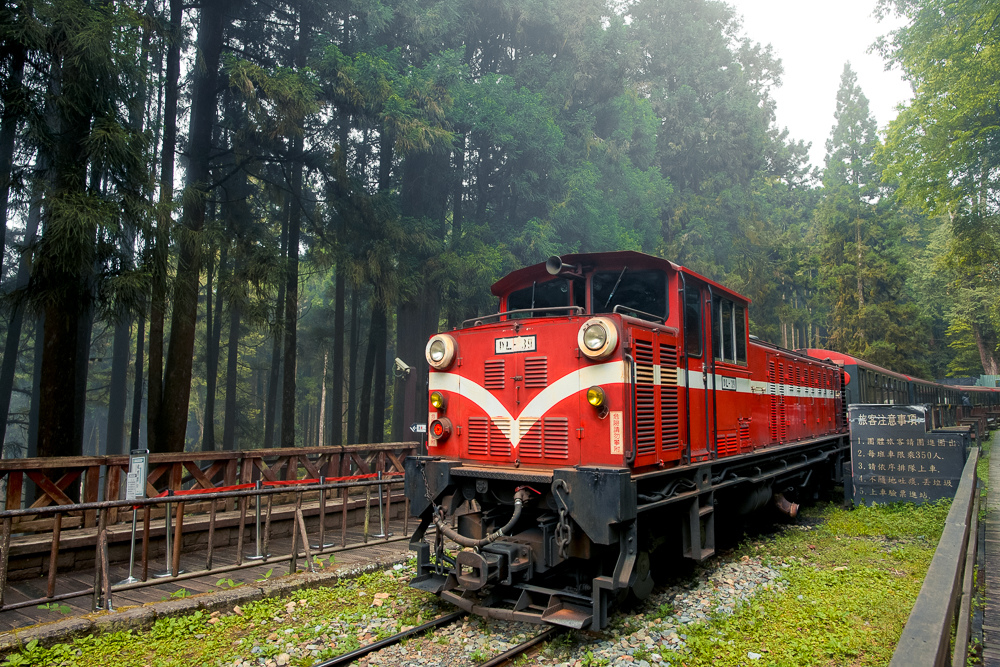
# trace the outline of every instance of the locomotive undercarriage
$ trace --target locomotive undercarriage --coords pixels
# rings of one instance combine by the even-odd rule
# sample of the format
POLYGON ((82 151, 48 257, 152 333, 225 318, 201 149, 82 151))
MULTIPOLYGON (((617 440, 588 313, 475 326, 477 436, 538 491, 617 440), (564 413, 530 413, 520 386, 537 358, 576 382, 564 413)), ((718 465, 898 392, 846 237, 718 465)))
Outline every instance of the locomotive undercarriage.
POLYGON ((435 457, 412 457, 406 460, 406 490, 412 513, 422 519, 409 544, 417 556, 417 574, 410 585, 435 594, 472 613, 502 619, 596 629, 606 627, 608 607, 630 596, 642 600, 652 591, 657 566, 672 549, 697 562, 715 554, 715 509, 746 515, 784 495, 792 498, 822 483, 841 483, 843 463, 849 455, 847 436, 770 447, 748 455, 632 475, 628 468, 580 467, 544 471, 471 466, 435 457), (436 527, 432 543, 425 539, 432 524, 436 527))

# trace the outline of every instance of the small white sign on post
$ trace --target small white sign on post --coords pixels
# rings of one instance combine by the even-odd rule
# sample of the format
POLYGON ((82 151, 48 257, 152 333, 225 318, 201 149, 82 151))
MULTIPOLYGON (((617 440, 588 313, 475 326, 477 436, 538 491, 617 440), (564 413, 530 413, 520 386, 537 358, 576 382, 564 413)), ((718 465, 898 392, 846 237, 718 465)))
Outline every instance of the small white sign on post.
POLYGON ((149 454, 148 450, 132 450, 130 457, 130 464, 126 479, 126 500, 134 500, 146 497, 146 490, 148 466, 149 454))

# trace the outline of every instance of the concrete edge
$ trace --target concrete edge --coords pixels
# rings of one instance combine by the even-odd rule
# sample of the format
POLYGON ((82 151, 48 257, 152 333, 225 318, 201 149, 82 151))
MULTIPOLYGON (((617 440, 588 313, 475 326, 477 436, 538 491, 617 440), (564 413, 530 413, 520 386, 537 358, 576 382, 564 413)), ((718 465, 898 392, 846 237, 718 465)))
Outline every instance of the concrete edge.
POLYGON ((159 618, 180 616, 197 611, 220 612, 232 611, 232 607, 262 599, 290 594, 295 591, 328 585, 385 569, 396 564, 404 563, 410 559, 408 551, 388 557, 378 557, 368 563, 328 571, 312 572, 304 571, 286 575, 252 585, 248 584, 229 589, 195 595, 185 598, 165 600, 109 612, 97 612, 83 616, 62 619, 53 622, 0 633, 0 658, 15 653, 32 641, 37 641, 40 646, 48 647, 84 636, 96 636, 112 632, 148 629, 159 618))

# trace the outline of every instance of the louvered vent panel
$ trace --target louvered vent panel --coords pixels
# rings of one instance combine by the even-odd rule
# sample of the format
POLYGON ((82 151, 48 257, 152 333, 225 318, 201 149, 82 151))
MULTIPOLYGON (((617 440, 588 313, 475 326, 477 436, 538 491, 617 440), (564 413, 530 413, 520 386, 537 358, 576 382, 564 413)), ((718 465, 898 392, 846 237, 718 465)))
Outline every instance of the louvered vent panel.
POLYGON ((524 359, 524 381, 525 387, 534 388, 543 388, 548 385, 547 372, 547 357, 529 357, 524 359))
MULTIPOLYGON (((779 442, 785 442, 787 438, 787 429, 786 396, 788 392, 788 384, 779 384, 778 389, 779 394, 778 401, 777 428, 779 442)), ((791 365, 787 365, 780 363, 778 365, 778 373, 779 377, 783 375, 782 369, 783 365, 787 370, 787 383, 791 383, 792 373, 791 365)))
POLYGON ((493 390, 505 389, 505 363, 503 359, 496 360, 486 360, 484 376, 485 381, 484 385, 486 389, 493 390))
POLYGON ((479 417, 470 417, 468 425, 468 451, 470 456, 487 456, 489 452, 489 437, 490 423, 488 419, 479 417))
POLYGON ((769 425, 769 430, 770 440, 774 442, 778 441, 778 406, 780 399, 778 395, 778 379, 776 364, 772 359, 768 363, 768 391, 770 398, 769 425))
POLYGON ((661 436, 662 450, 666 451, 679 449, 680 445, 679 432, 679 420, 677 374, 677 352, 675 346, 660 344, 661 385, 660 390, 661 436))
POLYGON ((535 420, 531 418, 522 418, 519 422, 521 437, 518 448, 520 458, 553 459, 568 460, 569 446, 569 428, 568 419, 564 417, 551 417, 535 420))
POLYGON ((504 419, 497 419, 493 424, 489 418, 479 417, 470 417, 468 425, 468 451, 470 456, 509 456, 511 449, 509 441, 510 429, 510 420, 504 419))
POLYGON ((736 433, 731 432, 724 434, 719 434, 717 438, 717 456, 722 457, 735 455, 739 453, 739 446, 736 433))
POLYGON ((636 411, 636 451, 637 455, 654 453, 656 449, 656 411, 655 398, 653 344, 649 341, 635 340, 636 385, 635 389, 636 411))
POLYGON ((494 419, 494 427, 490 429, 490 436, 489 451, 491 456, 509 456, 511 452, 510 439, 511 424, 509 419, 494 419))
POLYGON ((749 452, 752 450, 752 446, 750 428, 750 420, 741 420, 739 423, 739 429, 738 433, 739 439, 739 448, 741 452, 749 452))
POLYGON ((552 417, 544 420, 543 446, 545 458, 552 459, 568 459, 569 427, 567 418, 552 417))
POLYGON ((519 454, 520 458, 525 459, 530 458, 539 459, 543 457, 542 444, 542 426, 540 421, 534 421, 529 418, 522 418, 519 422, 521 436, 518 447, 519 454))

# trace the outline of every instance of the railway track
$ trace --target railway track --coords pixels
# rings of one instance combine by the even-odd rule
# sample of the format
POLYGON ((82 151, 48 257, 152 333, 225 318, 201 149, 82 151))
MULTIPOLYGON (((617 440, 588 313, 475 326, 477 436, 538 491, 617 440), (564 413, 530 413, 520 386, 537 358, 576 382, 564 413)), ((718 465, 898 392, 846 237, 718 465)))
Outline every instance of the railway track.
MULTIPOLYGON (((468 615, 465 611, 461 611, 444 615, 421 625, 372 643, 350 652, 316 663, 312 667, 336 667, 350 664, 375 652, 399 643, 408 638, 419 635, 431 630, 449 625, 468 615)), ((537 635, 488 660, 477 664, 476 667, 501 667, 511 662, 519 656, 552 639, 564 632, 564 628, 549 626, 537 635)))

